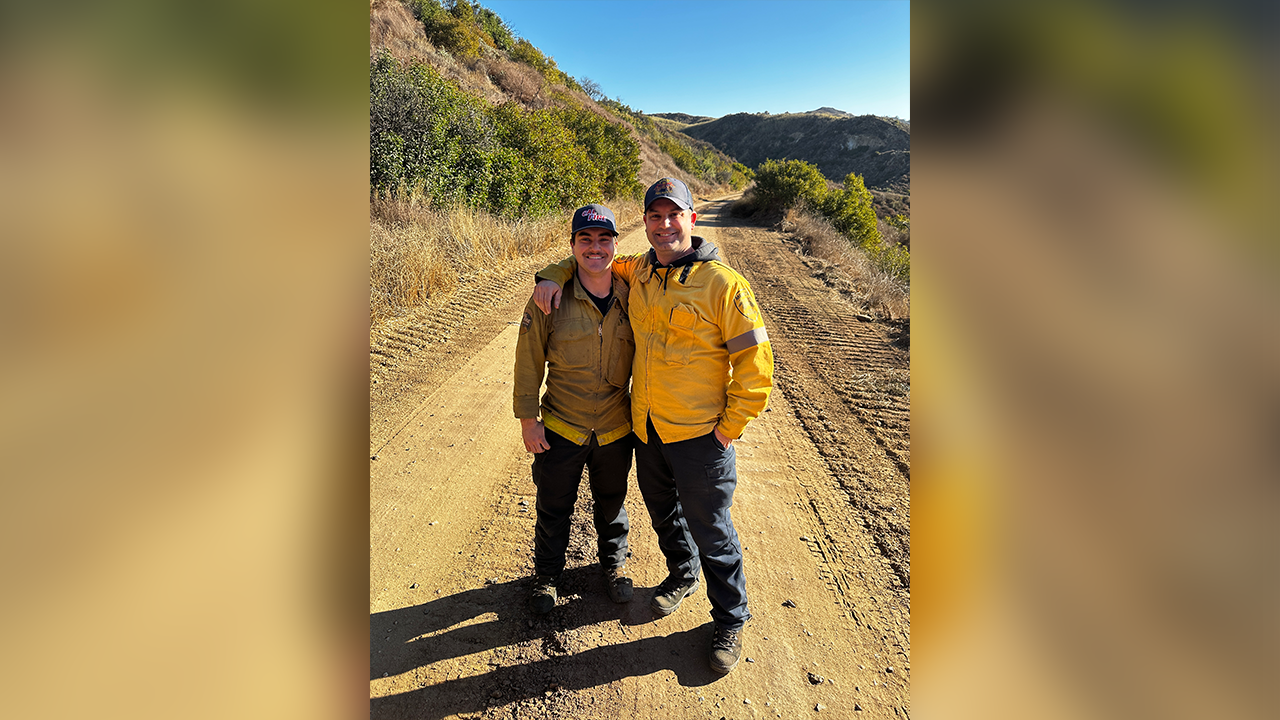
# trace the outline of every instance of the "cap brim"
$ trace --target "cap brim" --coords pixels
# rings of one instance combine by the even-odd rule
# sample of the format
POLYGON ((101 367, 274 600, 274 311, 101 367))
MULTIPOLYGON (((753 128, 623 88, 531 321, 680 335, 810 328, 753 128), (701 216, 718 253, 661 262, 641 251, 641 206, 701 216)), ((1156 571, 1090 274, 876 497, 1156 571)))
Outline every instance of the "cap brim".
POLYGON ((608 230, 616 236, 618 233, 615 227, 603 224, 595 224, 593 223, 580 226, 573 229, 572 232, 575 233, 587 229, 599 228, 608 230))
POLYGON ((671 201, 683 210, 693 210, 692 205, 676 197, 666 195, 662 195, 652 199, 646 204, 645 208, 646 212, 653 203, 660 199, 666 199, 671 201))

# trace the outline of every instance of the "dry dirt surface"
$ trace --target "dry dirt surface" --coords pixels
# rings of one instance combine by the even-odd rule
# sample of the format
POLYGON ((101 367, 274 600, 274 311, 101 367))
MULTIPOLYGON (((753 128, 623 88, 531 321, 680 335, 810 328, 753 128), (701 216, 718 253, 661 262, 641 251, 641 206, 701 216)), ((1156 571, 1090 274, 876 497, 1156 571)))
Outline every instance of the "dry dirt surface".
MULTIPOLYGON (((910 656, 909 348, 901 329, 870 320, 810 272, 809 263, 785 236, 730 217, 723 200, 700 205, 696 232, 719 246, 722 258, 749 279, 760 303, 776 357, 775 390, 767 410, 736 443, 739 479, 732 514, 743 545, 752 619, 743 631, 744 655, 736 670, 722 678, 707 667, 712 626, 704 587, 667 618, 655 619, 646 605, 666 570, 632 473, 627 502, 635 596, 626 606, 608 601, 595 555, 589 494, 582 484, 559 604, 545 617, 528 611, 535 496, 518 422, 512 417, 512 372, 519 317, 532 289, 532 273, 569 249, 530 259, 505 273, 468 278, 467 289, 443 306, 424 310, 371 338, 370 715, 377 719, 495 718, 909 718, 910 656)), ((623 232, 622 253, 648 249, 642 228, 623 232)))

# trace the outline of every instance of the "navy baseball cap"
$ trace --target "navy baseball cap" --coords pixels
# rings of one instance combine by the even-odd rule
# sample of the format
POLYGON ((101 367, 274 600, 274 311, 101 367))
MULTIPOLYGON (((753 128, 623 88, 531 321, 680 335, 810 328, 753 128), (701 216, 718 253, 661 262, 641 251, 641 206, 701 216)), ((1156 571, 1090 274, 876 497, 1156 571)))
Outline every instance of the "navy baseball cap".
POLYGON ((617 236, 614 213, 606 207, 598 204, 593 204, 577 209, 573 215, 571 235, 575 235, 578 231, 589 228, 604 228, 617 236))
POLYGON ((649 187, 644 200, 644 207, 646 211, 655 200, 662 198, 667 198, 684 210, 693 210, 693 199, 690 191, 685 183, 677 179, 668 177, 659 180, 649 187))

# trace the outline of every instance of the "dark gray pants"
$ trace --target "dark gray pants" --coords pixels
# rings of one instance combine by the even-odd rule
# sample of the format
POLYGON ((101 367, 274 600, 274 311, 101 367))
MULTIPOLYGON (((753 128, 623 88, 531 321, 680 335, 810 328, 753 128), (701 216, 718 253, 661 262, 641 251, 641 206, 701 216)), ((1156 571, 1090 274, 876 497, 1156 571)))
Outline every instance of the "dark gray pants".
POLYGON ((622 564, 627 554, 628 519, 624 505, 634 442, 633 434, 603 446, 599 445, 593 432, 587 445, 581 446, 547 429, 545 435, 550 449, 535 455, 532 472, 537 491, 534 555, 536 572, 540 575, 559 576, 565 567, 572 512, 576 501, 583 469, 587 467, 594 508, 593 521, 597 534, 598 557, 602 567, 608 569, 622 564))
POLYGON ((730 508, 736 484, 736 456, 733 447, 721 448, 712 434, 669 444, 663 443, 650 420, 647 427, 649 443, 636 442, 636 462, 638 483, 671 576, 686 581, 697 577, 700 570, 704 573, 712 617, 716 626, 738 630, 749 618, 741 546, 730 516, 730 508))

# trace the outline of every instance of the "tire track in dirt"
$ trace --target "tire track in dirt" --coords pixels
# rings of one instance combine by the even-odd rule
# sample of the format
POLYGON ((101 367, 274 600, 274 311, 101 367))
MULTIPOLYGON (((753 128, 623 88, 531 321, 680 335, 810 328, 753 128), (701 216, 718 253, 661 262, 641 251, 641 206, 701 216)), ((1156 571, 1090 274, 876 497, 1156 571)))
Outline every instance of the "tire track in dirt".
POLYGON ((714 220, 715 235, 729 262, 749 280, 761 306, 775 354, 777 388, 786 395, 802 425, 821 455, 861 525, 870 532, 879 554, 892 570, 896 580, 892 589, 910 597, 910 516, 909 493, 910 453, 910 395, 909 354, 895 347, 889 331, 877 324, 860 319, 854 307, 808 272, 806 259, 776 233, 760 230, 720 212, 714 220))

